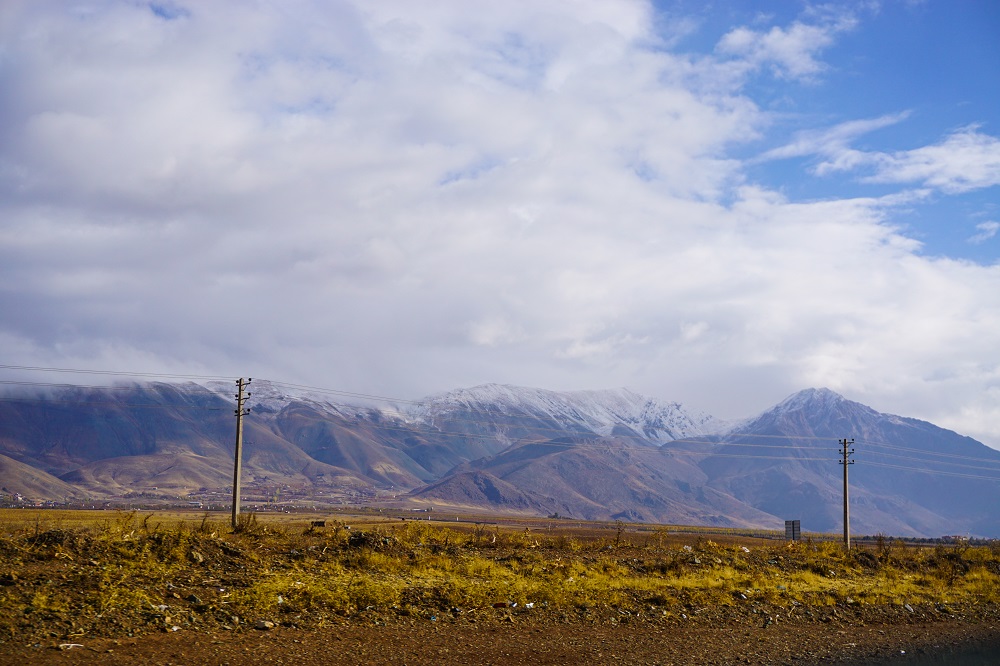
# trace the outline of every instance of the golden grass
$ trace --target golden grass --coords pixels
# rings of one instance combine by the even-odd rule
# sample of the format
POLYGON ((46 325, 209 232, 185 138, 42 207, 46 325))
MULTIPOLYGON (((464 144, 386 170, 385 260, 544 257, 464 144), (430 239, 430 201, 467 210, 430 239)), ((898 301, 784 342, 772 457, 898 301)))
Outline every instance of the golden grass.
POLYGON ((46 512, 35 515, 0 511, 0 638, 41 630, 67 635, 83 630, 117 634, 167 626, 232 625, 264 616, 306 627, 355 616, 374 621, 532 607, 538 612, 587 613, 596 608, 669 617, 706 608, 737 610, 750 604, 781 608, 806 607, 820 609, 845 605, 876 607, 1000 603, 1000 549, 984 547, 907 548, 893 542, 847 551, 834 542, 767 542, 729 537, 723 545, 693 534, 683 543, 661 531, 636 535, 619 526, 602 538, 584 541, 562 534, 489 526, 459 529, 426 521, 376 521, 360 526, 331 521, 318 530, 302 518, 246 516, 235 531, 221 517, 126 512, 46 512))

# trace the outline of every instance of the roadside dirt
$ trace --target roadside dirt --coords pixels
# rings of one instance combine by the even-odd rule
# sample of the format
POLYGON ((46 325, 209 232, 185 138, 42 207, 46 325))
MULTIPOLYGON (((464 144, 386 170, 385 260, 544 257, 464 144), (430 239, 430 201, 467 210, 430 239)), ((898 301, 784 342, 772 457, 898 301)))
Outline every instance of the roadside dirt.
POLYGON ((489 618, 455 617, 381 625, 348 623, 307 630, 279 626, 270 629, 236 628, 230 631, 179 630, 118 639, 80 637, 72 644, 61 639, 27 645, 6 641, 0 663, 22 666, 33 664, 391 664, 395 665, 466 664, 753 664, 841 663, 848 664, 991 664, 1000 659, 1000 618, 988 611, 972 618, 966 615, 901 623, 866 622, 859 618, 818 622, 765 617, 753 623, 732 618, 722 623, 692 618, 691 622, 631 623, 610 620, 550 622, 525 616, 493 614, 489 618))

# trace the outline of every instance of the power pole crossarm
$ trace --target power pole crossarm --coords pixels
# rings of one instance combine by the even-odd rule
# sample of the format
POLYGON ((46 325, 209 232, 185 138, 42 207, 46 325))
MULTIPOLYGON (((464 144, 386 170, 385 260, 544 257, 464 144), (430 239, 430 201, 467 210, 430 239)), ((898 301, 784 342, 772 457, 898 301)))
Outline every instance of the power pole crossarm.
POLYGON ((236 395, 237 405, 235 412, 236 418, 236 438, 234 460, 233 498, 232 509, 232 528, 237 528, 240 504, 241 484, 242 444, 243 426, 243 416, 250 414, 250 408, 244 408, 244 402, 252 395, 244 390, 253 379, 244 380, 240 377, 236 382, 238 391, 236 395))
POLYGON ((844 535, 844 544, 846 549, 850 549, 850 527, 849 504, 848 466, 856 462, 848 457, 854 453, 854 449, 848 449, 848 446, 854 444, 854 439, 849 440, 845 438, 840 441, 842 447, 841 454, 842 458, 839 462, 843 465, 843 491, 844 535))

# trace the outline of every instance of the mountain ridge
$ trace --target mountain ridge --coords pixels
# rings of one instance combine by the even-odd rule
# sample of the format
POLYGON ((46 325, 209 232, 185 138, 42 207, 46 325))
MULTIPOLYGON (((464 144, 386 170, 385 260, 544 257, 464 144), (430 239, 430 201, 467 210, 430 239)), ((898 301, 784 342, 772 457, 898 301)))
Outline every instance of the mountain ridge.
MULTIPOLYGON (((805 530, 838 530, 841 494, 837 441, 855 437, 858 463, 851 467, 853 514, 857 530, 931 536, 961 530, 1000 536, 1000 522, 983 507, 996 506, 1000 454, 975 440, 915 419, 881 413, 827 389, 804 389, 759 414, 727 427, 711 416, 622 389, 560 392, 492 383, 443 393, 419 401, 388 403, 362 396, 352 403, 341 394, 256 380, 251 385, 251 415, 245 419, 244 483, 261 497, 292 492, 304 497, 400 497, 405 502, 590 518, 779 528, 785 518, 801 518, 805 530)), ((111 496, 152 491, 183 497, 231 483, 234 387, 221 382, 208 385, 140 383, 103 390, 78 387, 18 401, 0 401, 0 455, 46 474, 35 492, 44 497, 67 496, 65 483, 84 495, 111 496)))

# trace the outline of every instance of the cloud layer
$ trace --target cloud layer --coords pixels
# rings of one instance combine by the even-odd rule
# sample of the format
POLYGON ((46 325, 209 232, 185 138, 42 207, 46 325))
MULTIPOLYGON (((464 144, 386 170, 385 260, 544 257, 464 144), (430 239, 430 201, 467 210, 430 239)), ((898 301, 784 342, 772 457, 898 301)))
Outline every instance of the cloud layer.
MULTIPOLYGON (((818 82, 824 49, 857 24, 849 14, 767 28, 733 26, 710 53, 683 53, 656 30, 666 19, 645 2, 486 3, 471 13, 464 2, 295 2, 249 8, 245 4, 16 3, 1 11, 0 107, 0 342, 10 363, 260 376, 405 398, 488 380, 563 389, 626 385, 665 398, 682 399, 726 417, 748 415, 805 386, 827 386, 886 411, 916 415, 1000 445, 1000 365, 996 353, 1000 316, 1000 266, 927 256, 895 219, 901 205, 1000 184, 998 140, 976 125, 942 133, 935 143, 882 152, 853 147, 861 135, 906 121, 906 111, 809 130, 755 159, 741 158, 779 123, 747 91, 752 76, 818 82), (753 162, 809 157, 815 178, 837 173, 894 188, 889 194, 798 202, 747 176, 753 162)), ((987 222, 975 237, 985 243, 997 230, 987 222)))

